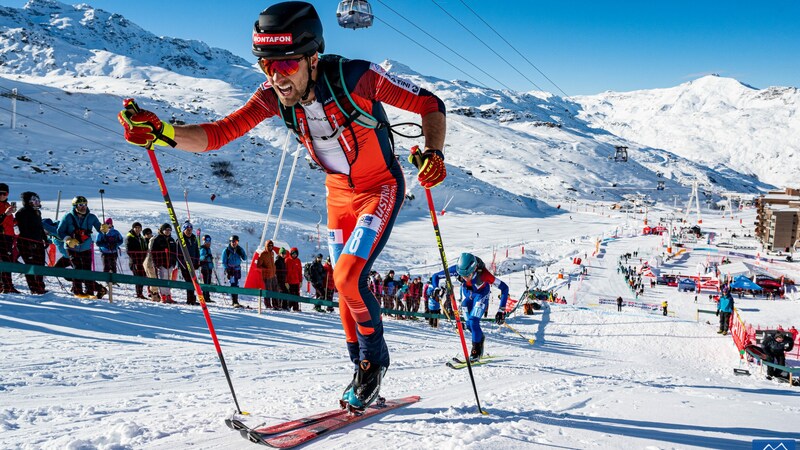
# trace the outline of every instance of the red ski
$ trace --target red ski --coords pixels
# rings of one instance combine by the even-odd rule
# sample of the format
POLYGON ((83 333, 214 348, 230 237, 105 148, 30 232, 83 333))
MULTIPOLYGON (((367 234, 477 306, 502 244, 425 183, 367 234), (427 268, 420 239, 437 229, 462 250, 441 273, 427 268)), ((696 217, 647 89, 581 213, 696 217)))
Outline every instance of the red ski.
MULTIPOLYGON (((369 407, 361 415, 352 415, 342 410, 334 410, 268 427, 260 427, 256 429, 240 428, 228 425, 239 430, 242 436, 253 442, 268 446, 273 448, 288 449, 311 441, 334 431, 363 420, 419 401, 420 396, 410 396, 400 399, 386 400, 382 405, 375 404, 369 407)), ((237 421, 237 425, 245 425, 237 421)))

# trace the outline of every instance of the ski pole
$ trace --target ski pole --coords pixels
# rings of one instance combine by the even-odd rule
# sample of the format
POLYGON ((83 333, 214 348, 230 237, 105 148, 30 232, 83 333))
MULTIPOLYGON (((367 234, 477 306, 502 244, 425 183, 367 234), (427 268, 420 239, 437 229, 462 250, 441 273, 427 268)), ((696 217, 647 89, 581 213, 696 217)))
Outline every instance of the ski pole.
POLYGON ((518 331, 510 326, 507 322, 503 322, 503 326, 504 326, 511 330, 519 336, 524 339, 528 341, 531 345, 535 344, 535 339, 529 339, 527 338, 518 331))
POLYGON ((285 159, 292 131, 288 129, 279 165, 268 208, 267 214, 259 243, 259 248, 263 248, 265 243, 268 226, 271 216, 272 210, 276 196, 285 159))
MULTIPOLYGON (((214 269, 213 273, 215 277, 217 284, 217 285, 222 286, 222 284, 216 268, 215 266, 214 269)), ((222 298, 225 299, 224 305, 228 306, 228 303, 226 298, 223 294, 222 298)))
POLYGON ((296 150, 285 190, 280 210, 277 218, 272 240, 276 241, 284 210, 288 198, 289 190, 291 186, 297 162, 300 154, 303 148, 302 144, 298 144, 297 150, 296 150))
POLYGON ((190 211, 188 203, 188 190, 186 189, 184 189, 184 197, 186 206, 187 216, 189 221, 191 222, 191 218, 190 211))
POLYGON ((101 202, 101 206, 103 221, 105 224, 104 205, 103 196, 105 191, 103 190, 105 189, 100 189, 99 191, 101 202))
MULTIPOLYGON (((191 260, 187 250, 185 235, 180 231, 178 235, 180 239, 180 248, 190 273, 193 286, 201 305, 204 316, 214 345, 228 384, 238 413, 245 414, 239 406, 230 375, 226 365, 222 351, 204 298, 197 279, 196 274, 193 269, 191 260)), ((172 203, 155 153, 151 144, 147 148, 147 152, 160 188, 166 206, 175 230, 181 229, 172 203)), ((125 99, 123 102, 124 107, 132 114, 141 111, 133 99, 125 99)), ((177 145, 174 141, 162 135, 161 139, 167 141, 173 148, 177 145)))
POLYGON ((58 221, 58 217, 60 208, 61 194, 61 190, 59 190, 58 193, 57 199, 57 203, 55 217, 55 221, 58 221))
MULTIPOLYGON (((430 188, 425 188, 426 196, 435 236, 446 280, 447 295, 449 295, 457 326, 458 331, 470 378, 478 409, 481 414, 488 415, 481 407, 472 369, 469 352, 468 352, 464 333, 457 304, 455 298, 453 286, 449 271, 446 256, 436 215, 436 211, 434 205, 430 188)), ((417 159, 418 165, 421 168, 421 160, 418 146, 414 146, 411 150, 412 155, 417 159)))

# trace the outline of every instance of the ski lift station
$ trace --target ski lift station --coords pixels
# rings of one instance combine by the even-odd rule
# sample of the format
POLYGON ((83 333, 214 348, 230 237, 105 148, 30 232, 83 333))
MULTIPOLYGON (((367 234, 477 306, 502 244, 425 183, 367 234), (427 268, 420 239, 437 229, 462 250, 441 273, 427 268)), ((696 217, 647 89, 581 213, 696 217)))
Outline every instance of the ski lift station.
POLYGON ((615 150, 614 161, 617 162, 627 162, 628 160, 628 147, 624 146, 615 146, 615 150))

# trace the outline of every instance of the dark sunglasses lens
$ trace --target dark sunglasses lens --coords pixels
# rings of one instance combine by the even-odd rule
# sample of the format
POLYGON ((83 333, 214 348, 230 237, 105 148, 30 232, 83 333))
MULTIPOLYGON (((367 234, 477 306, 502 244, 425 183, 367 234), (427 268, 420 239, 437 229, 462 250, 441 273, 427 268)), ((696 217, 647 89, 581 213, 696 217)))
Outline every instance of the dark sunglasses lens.
POLYGON ((260 62, 261 67, 267 75, 272 76, 279 72, 282 76, 289 76, 295 74, 299 69, 299 59, 281 60, 262 60, 260 62))

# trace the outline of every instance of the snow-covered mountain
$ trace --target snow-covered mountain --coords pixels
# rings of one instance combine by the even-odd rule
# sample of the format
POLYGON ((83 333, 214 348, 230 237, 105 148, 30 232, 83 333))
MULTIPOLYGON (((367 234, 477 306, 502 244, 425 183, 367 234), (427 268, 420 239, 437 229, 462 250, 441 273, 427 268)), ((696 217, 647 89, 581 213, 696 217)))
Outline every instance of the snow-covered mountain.
POLYGON ((583 108, 579 116, 595 126, 600 127, 622 137, 642 144, 665 149, 675 154, 720 171, 734 170, 744 174, 753 174, 763 181, 780 186, 795 185, 800 164, 800 90, 795 87, 773 87, 757 89, 730 78, 710 75, 667 89, 646 90, 624 93, 608 92, 596 95, 576 98, 583 108))
MULTIPOLYGON (((72 6, 50 0, 32 0, 22 9, 0 7, 0 94, 7 98, 15 87, 27 101, 18 102, 18 129, 9 131, 10 115, 7 101, 0 106, 0 154, 19 160, 13 165, 14 177, 73 177, 83 169, 86 159, 107 161, 113 148, 114 170, 103 164, 94 175, 97 183, 125 185, 151 182, 146 161, 123 143, 115 117, 124 97, 135 96, 142 106, 155 111, 163 117, 190 123, 221 118, 246 100, 263 75, 243 59, 200 42, 159 37, 114 14, 84 4, 72 6), (64 158, 64 154, 80 155, 82 159, 64 158)), ((439 195, 452 200, 451 209, 470 211, 475 207, 474 196, 482 196, 485 207, 513 215, 540 215, 551 209, 540 200, 553 204, 583 199, 614 200, 637 191, 671 203, 673 195, 686 196, 688 183, 699 177, 709 195, 725 191, 756 192, 785 181, 752 169, 759 157, 740 151, 735 161, 723 151, 717 152, 696 136, 732 134, 731 140, 751 148, 763 148, 761 128, 742 124, 733 132, 719 124, 722 119, 710 119, 691 128, 677 127, 670 134, 617 132, 621 126, 600 119, 626 114, 629 129, 645 129, 648 116, 640 112, 655 103, 650 98, 619 105, 629 112, 599 108, 593 97, 563 98, 544 92, 519 93, 482 88, 463 81, 448 81, 422 75, 395 61, 385 61, 383 65, 440 95, 449 109, 447 149, 450 177, 439 195), (629 146, 630 161, 621 164, 612 159, 615 144, 629 146), (688 144, 679 149, 670 144, 677 139, 688 144), (742 162, 735 168, 724 161, 742 162), (695 151, 687 150, 692 142, 697 144, 695 151), (663 181, 665 190, 655 189, 663 181)), ((264 192, 268 192, 278 159, 264 156, 279 154, 286 130, 275 120, 260 125, 253 132, 209 157, 164 150, 168 176, 207 195, 263 202, 264 192), (220 165, 225 166, 233 175, 220 178, 220 165)), ((324 196, 316 171, 302 164, 294 189, 294 207, 310 208, 324 196)), ((720 88, 694 89, 696 102, 680 106, 730 104, 720 88)), ((763 100, 779 110, 772 115, 793 117, 796 102, 763 100)), ((391 120, 416 120, 412 115, 390 108, 391 120)), ((417 141, 398 139, 398 155, 417 141)), ((424 208, 423 202, 408 202, 411 210, 424 208)))
POLYGON ((216 78, 232 80, 240 87, 250 89, 260 82, 261 76, 252 70, 251 63, 223 49, 212 48, 203 42, 156 36, 119 15, 93 8, 85 3, 71 6, 52 0, 32 0, 22 10, 0 6, 0 43, 2 47, 0 54, 0 64, 14 73, 40 76, 62 74, 81 76, 97 75, 119 78, 149 78, 152 74, 147 70, 138 70, 139 66, 152 67, 196 78, 216 78))

